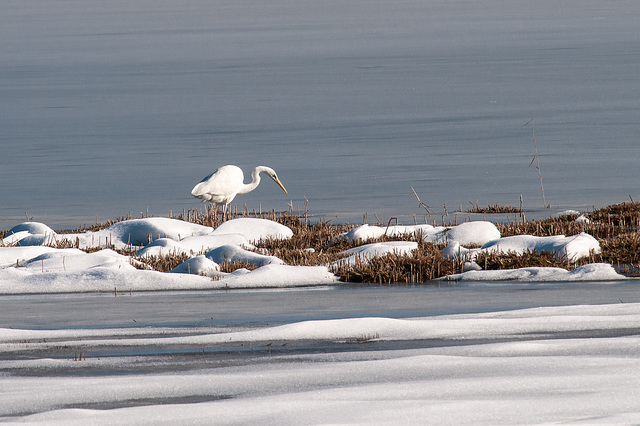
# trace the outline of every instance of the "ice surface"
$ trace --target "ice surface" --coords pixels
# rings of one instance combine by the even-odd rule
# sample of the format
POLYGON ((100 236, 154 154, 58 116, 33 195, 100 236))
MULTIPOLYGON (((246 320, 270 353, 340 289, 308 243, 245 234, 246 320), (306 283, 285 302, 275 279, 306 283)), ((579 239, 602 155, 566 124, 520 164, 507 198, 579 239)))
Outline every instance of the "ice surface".
POLYGON ((306 321, 242 331, 204 330, 193 335, 173 336, 185 330, 167 328, 157 329, 152 337, 140 338, 141 329, 61 330, 0 330, 1 353, 19 352, 37 355, 51 344, 90 351, 110 345, 164 348, 167 353, 190 344, 194 351, 188 358, 193 360, 198 350, 259 345, 334 342, 333 351, 270 355, 264 352, 260 358, 246 358, 242 363, 184 370, 187 365, 164 358, 126 356, 90 357, 82 361, 48 358, 0 361, 4 374, 0 376, 0 416, 13 416, 23 424, 209 424, 213 418, 216 424, 364 424, 421 424, 425 422, 441 424, 543 424, 569 422, 581 424, 639 423, 640 403, 637 393, 640 386, 637 325, 640 321, 640 303, 567 306, 402 319, 380 318, 350 318, 320 321, 306 321), (55 374, 58 369, 68 370, 110 368, 121 373, 110 375, 55 374), (377 343, 406 341, 423 342, 414 349, 377 349, 377 343), (341 351, 338 346, 363 341, 363 350, 341 351), (154 372, 173 362, 177 370, 170 373, 154 372), (143 366, 152 370, 144 375, 134 371, 143 366), (40 373, 33 376, 19 374, 26 369, 40 373), (138 406, 127 406, 133 401, 142 401, 138 406))

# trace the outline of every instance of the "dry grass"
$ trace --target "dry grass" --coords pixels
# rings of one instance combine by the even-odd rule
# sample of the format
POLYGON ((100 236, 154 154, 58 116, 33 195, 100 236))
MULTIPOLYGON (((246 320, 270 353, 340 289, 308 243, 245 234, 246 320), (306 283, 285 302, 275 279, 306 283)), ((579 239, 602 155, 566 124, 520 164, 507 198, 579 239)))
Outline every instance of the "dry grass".
POLYGON ((441 253, 442 247, 427 243, 418 242, 418 249, 413 251, 413 256, 394 254, 388 254, 384 256, 370 259, 366 262, 356 261, 355 266, 340 262, 334 272, 342 280, 348 282, 360 282, 385 284, 400 283, 422 283, 460 271, 460 266, 458 262, 445 258, 441 253))
POLYGON ((522 213, 522 209, 511 206, 504 206, 499 204, 486 206, 479 206, 477 201, 476 204, 471 203, 473 207, 465 212, 467 213, 488 214, 513 213, 522 213))
POLYGON ((135 257, 135 259, 145 265, 138 264, 137 262, 132 262, 133 265, 140 269, 147 269, 143 267, 146 265, 154 270, 162 272, 168 272, 192 257, 190 255, 174 253, 166 256, 151 256, 135 257))
POLYGON ((239 261, 234 262, 226 262, 219 265, 221 272, 230 273, 240 269, 254 270, 259 267, 255 264, 239 261))

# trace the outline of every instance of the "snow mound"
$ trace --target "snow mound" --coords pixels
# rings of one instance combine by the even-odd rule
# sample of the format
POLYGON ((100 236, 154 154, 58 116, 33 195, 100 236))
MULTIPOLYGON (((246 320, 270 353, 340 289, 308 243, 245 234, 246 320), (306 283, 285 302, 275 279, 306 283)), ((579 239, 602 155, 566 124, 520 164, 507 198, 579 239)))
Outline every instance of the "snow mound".
POLYGON ((522 254, 528 251, 553 253, 557 260, 576 260, 576 259, 589 256, 590 252, 597 254, 601 252, 600 244, 595 238, 585 232, 580 234, 568 237, 562 235, 545 237, 541 237, 526 235, 522 235, 506 237, 493 241, 482 246, 482 250, 491 252, 506 253, 510 252, 522 254))
POLYGON ((442 252, 449 259, 458 258, 474 261, 478 253, 482 252, 523 254, 529 252, 534 252, 538 253, 545 252, 552 253, 556 259, 562 261, 569 260, 573 261, 583 257, 587 257, 592 253, 597 254, 601 252, 600 244, 595 238, 588 234, 583 233, 569 237, 563 235, 542 237, 527 235, 522 235, 506 237, 495 240, 485 244, 479 249, 469 249, 462 246, 457 242, 450 243, 442 252))
POLYGON ((289 228, 276 222, 264 219, 252 218, 239 218, 225 222, 219 226, 213 231, 213 235, 234 234, 242 235, 248 242, 257 242, 261 240, 272 239, 287 239, 293 236, 293 231, 289 228))
POLYGON ((200 255, 187 260, 182 263, 175 268, 169 272, 173 273, 192 274, 209 276, 214 272, 220 271, 219 265, 204 255, 200 255))
POLYGON ((54 231, 46 225, 38 222, 25 222, 11 228, 3 239, 1 246, 33 246, 51 244, 55 243, 57 235, 55 231, 54 231))
POLYGON ((162 218, 147 218, 143 219, 133 219, 119 222, 109 227, 99 231, 80 234, 68 234, 69 239, 73 240, 78 236, 82 247, 92 247, 104 240, 106 244, 112 244, 117 248, 122 248, 128 246, 144 246, 155 240, 162 238, 169 238, 178 241, 186 237, 196 235, 205 235, 210 234, 213 230, 212 228, 183 221, 178 219, 162 218))
POLYGON ((237 246, 229 245, 224 245, 208 252, 205 255, 207 258, 218 264, 239 262, 250 263, 259 266, 270 264, 283 264, 282 260, 274 256, 269 256, 249 251, 237 246))
POLYGON ((345 264, 354 265, 359 261, 365 262, 374 257, 381 257, 391 253, 401 255, 412 255, 412 250, 416 250, 418 246, 417 242, 407 241, 393 241, 391 242, 385 242, 362 245, 342 252, 342 254, 349 255, 348 257, 334 262, 334 266, 345 264))
POLYGON ((475 245, 481 245, 500 238, 501 236, 499 231, 493 223, 485 221, 475 221, 471 222, 466 222, 448 229, 445 234, 447 241, 455 241, 464 246, 475 245))
POLYGON ((338 235, 338 238, 343 238, 353 243, 365 242, 371 239, 375 239, 384 236, 413 236, 431 234, 444 229, 443 227, 436 228, 427 224, 422 225, 404 226, 399 225, 397 226, 384 227, 365 224, 351 230, 351 231, 344 233, 338 235))
POLYGON ((199 253, 203 253, 225 245, 234 245, 249 249, 255 248, 246 239, 245 237, 239 234, 223 234, 219 235, 207 235, 187 237, 179 241, 168 238, 160 238, 147 245, 136 253, 139 257, 148 256, 163 256, 179 254, 193 255, 199 253))
POLYGON ((383 236, 411 236, 415 238, 422 238, 425 242, 438 243, 444 243, 452 241, 457 241, 463 245, 481 245, 490 241, 500 238, 500 232, 493 223, 485 221, 474 221, 472 222, 467 222, 451 227, 445 227, 441 226, 435 227, 427 224, 421 225, 380 227, 381 226, 362 225, 348 232, 340 234, 337 238, 343 238, 353 243, 365 242, 371 239, 379 238, 383 236))
POLYGON ((57 251, 58 249, 46 246, 21 246, 15 247, 0 247, 0 268, 14 267, 18 267, 30 260, 44 253, 48 253, 53 251, 57 251))

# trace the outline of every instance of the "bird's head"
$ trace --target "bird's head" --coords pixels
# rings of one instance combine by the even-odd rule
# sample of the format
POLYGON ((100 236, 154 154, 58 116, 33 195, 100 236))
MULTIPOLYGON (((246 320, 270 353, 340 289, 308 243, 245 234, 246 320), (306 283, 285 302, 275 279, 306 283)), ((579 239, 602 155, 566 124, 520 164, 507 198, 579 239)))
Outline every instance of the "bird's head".
POLYGON ((288 194, 287 190, 279 179, 275 171, 272 169, 268 167, 264 166, 260 166, 260 173, 262 173, 266 174, 275 181, 278 186, 287 194, 288 194))

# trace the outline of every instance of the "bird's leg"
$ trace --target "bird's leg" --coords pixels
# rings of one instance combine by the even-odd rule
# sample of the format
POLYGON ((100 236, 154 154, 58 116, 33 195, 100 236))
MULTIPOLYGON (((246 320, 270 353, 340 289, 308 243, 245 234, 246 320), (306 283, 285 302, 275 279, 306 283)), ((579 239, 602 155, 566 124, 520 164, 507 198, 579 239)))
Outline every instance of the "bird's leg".
POLYGON ((225 222, 227 217, 227 212, 228 204, 224 204, 223 207, 223 215, 222 222, 225 222))
POLYGON ((213 212, 213 204, 210 202, 208 206, 207 213, 206 222, 204 223, 212 223, 213 221, 213 216, 212 218, 213 212))

